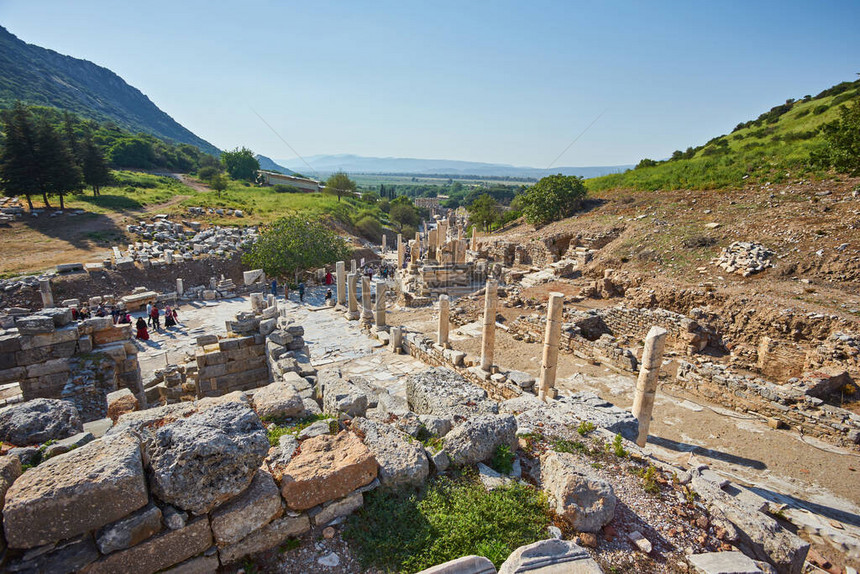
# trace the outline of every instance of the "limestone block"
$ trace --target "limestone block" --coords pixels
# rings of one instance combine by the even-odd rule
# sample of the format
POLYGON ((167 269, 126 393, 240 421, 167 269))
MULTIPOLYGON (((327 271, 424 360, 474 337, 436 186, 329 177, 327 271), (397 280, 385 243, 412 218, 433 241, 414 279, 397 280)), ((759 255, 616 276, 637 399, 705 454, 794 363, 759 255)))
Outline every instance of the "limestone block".
POLYGON ((286 516, 275 520, 233 545, 218 550, 221 563, 225 565, 236 561, 244 556, 270 549, 284 542, 287 538, 301 535, 310 530, 310 522, 307 515, 303 514, 296 517, 286 516))
POLYGON ((417 574, 496 574, 496 570, 492 562, 488 559, 482 556, 470 555, 446 562, 418 572, 417 574))
POLYGON ((70 371, 70 365, 66 359, 53 359, 41 363, 30 365, 27 368, 26 374, 27 378, 37 378, 43 376, 66 372, 66 373, 70 371))
POLYGON ((202 514, 237 495, 247 488, 267 453, 269 445, 265 430, 258 416, 246 405, 229 401, 155 429, 143 442, 149 463, 151 488, 154 494, 164 501, 196 514, 202 514))
POLYGON ((93 441, 96 438, 89 432, 85 431, 64 439, 61 439, 44 448, 43 457, 45 459, 60 455, 93 441))
POLYGON ((2 456, 0 459, 0 511, 4 506, 6 493, 14 481, 21 475, 22 471, 21 463, 19 458, 14 456, 2 456))
POLYGON ((58 328, 47 333, 28 335, 24 335, 20 337, 20 346, 21 350, 27 350, 56 345, 69 342, 77 341, 81 334, 77 325, 68 325, 67 326, 58 328))
POLYGON ((586 550, 571 541, 552 538, 521 547, 514 551, 502 565, 499 570, 499 574, 519 574, 528 572, 534 574, 554 574, 563 572, 567 574, 602 574, 603 570, 591 557, 586 550))
POLYGON ((512 452, 516 450, 518 442, 516 437, 517 423, 515 417, 509 414, 497 415, 490 414, 475 417, 457 426, 445 436, 445 449, 453 463, 459 465, 472 464, 489 459, 499 446, 507 445, 511 448, 512 452))
POLYGON ((592 469, 579 462, 575 456, 567 453, 558 453, 550 451, 541 458, 541 476, 542 488, 550 495, 555 512, 562 516, 575 530, 583 532, 597 532, 614 518, 616 499, 611 485, 596 476, 592 469))
POLYGON ((302 414, 305 410, 302 398, 295 387, 288 382, 282 380, 270 384, 257 390, 252 399, 255 410, 261 419, 275 419, 287 417, 294 417, 302 414))
POLYGON ((245 538, 250 534, 282 515, 281 497, 278 489, 271 475, 260 468, 255 475, 249 487, 239 495, 218 508, 211 513, 211 526, 217 545, 222 547, 234 544, 245 538))
POLYGON ((325 525, 339 517, 346 516, 363 506, 363 495, 361 491, 356 491, 342 499, 330 502, 326 504, 316 513, 311 513, 311 518, 314 525, 319 526, 325 525))
POLYGON ((216 572, 220 564, 216 554, 209 556, 204 555, 189 559, 173 567, 161 571, 161 574, 212 574, 216 572))
POLYGON ((286 467, 274 469, 281 486, 281 492, 289 508, 296 510, 305 510, 327 501, 341 498, 354 490, 371 482, 377 476, 377 462, 370 452, 357 436, 344 430, 337 435, 322 435, 302 441, 300 454, 292 458, 286 467))
POLYGON ((353 421, 353 425, 363 436, 363 441, 375 458, 379 467, 378 476, 382 485, 393 487, 404 485, 421 486, 429 474, 429 464, 422 444, 388 424, 380 423, 363 418, 357 418, 353 421))
POLYGON ((319 379, 323 397, 323 411, 336 416, 343 414, 352 417, 360 417, 365 415, 368 405, 368 398, 364 390, 346 378, 342 377, 340 370, 335 368, 320 371, 319 379))
POLYGON ((17 404, 0 409, 0 441, 18 446, 23 446, 43 443, 49 440, 63 439, 83 431, 83 426, 78 411, 72 403, 55 399, 38 398, 23 403, 17 404))
POLYGON ((7 543, 14 548, 30 548, 69 538, 106 525, 147 504, 148 498, 142 464, 139 440, 132 433, 124 432, 85 445, 62 456, 50 459, 21 476, 7 492, 3 520, 7 543))
POLYGON ((166 531, 128 549, 113 553, 92 564, 85 570, 85 574, 114 574, 118 572, 132 572, 143 574, 151 574, 171 566, 203 552, 212 545, 212 536, 208 516, 202 516, 180 529, 166 531))
POLYGON ((49 316, 45 315, 28 315, 15 318, 15 325, 21 335, 34 335, 54 332, 55 327, 53 319, 49 316))
POLYGON ((459 420, 482 414, 491 414, 499 412, 497 404, 489 399, 486 392, 478 386, 466 381, 463 377, 451 369, 443 368, 432 368, 408 376, 406 380, 406 395, 410 409, 417 414, 431 414, 459 420))
POLYGON ((761 574, 762 570, 758 567, 754 561, 742 553, 735 551, 730 552, 714 552, 692 555, 687 558, 692 570, 696 574, 761 574))
POLYGON ((25 554, 22 558, 5 565, 4 572, 16 572, 33 573, 49 572, 53 574, 69 574, 80 571, 99 557, 97 548, 90 536, 80 536, 69 540, 65 540, 53 547, 48 547, 45 552, 32 552, 25 554))
POLYGON ((126 517, 103 528, 96 534, 96 542, 100 551, 104 554, 108 554, 134 546, 160 532, 162 528, 162 511, 152 503, 144 508, 126 517))

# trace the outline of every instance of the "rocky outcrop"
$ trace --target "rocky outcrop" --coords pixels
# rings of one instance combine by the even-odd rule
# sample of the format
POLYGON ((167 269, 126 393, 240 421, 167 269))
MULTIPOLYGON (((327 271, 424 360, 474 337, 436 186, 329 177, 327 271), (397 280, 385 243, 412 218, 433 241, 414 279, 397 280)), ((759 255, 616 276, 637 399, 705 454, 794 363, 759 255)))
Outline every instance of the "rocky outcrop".
POLYGON ((444 442, 444 448, 453 464, 460 465, 472 464, 489 459, 500 445, 508 445, 513 453, 517 447, 517 423, 515 418, 510 414, 500 415, 487 414, 475 417, 459 425, 446 435, 444 442))
POLYGON ((239 403, 228 402, 166 425, 158 429, 145 440, 145 449, 149 462, 152 492, 164 501, 196 514, 204 513, 245 490, 268 452, 269 446, 265 430, 258 416, 248 407, 239 403))
POLYGON ((343 430, 337 435, 321 435, 302 442, 300 453, 292 458, 284 469, 276 469, 276 477, 279 478, 282 495, 290 509, 301 511, 331 500, 341 498, 354 490, 371 482, 377 476, 377 462, 368 449, 355 434, 343 430))
POLYGON ((23 446, 43 443, 49 440, 63 439, 83 431, 83 426, 77 410, 73 404, 67 401, 52 399, 39 398, 0 409, 0 441, 19 446, 23 446))
POLYGON ((131 433, 126 432, 90 443, 65 455, 54 458, 23 474, 7 491, 3 517, 4 528, 9 546, 15 548, 30 548, 73 537, 109 524, 146 505, 148 498, 141 457, 139 440, 131 433))
POLYGON ((382 485, 394 487, 402 485, 420 486, 429 475, 429 464, 422 444, 392 426, 362 418, 358 418, 353 421, 352 428, 358 432, 363 437, 363 441, 375 458, 378 464, 378 476, 382 485))
POLYGON ((570 454, 550 451, 541 458, 541 479, 542 487, 551 497, 553 510, 564 518, 575 530, 583 532, 597 532, 612 520, 615 514, 616 498, 611 485, 595 475, 592 469, 570 454))

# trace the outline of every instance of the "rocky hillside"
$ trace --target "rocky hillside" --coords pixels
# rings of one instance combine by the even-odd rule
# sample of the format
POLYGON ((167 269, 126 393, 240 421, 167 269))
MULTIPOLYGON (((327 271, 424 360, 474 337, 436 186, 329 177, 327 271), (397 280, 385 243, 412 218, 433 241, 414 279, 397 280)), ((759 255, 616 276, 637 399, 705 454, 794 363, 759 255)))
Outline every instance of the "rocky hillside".
POLYGON ((145 132, 160 138, 193 145, 208 153, 217 154, 219 150, 181 125, 160 109, 146 96, 113 72, 88 61, 75 58, 23 42, 0 25, 0 108, 10 107, 17 99, 25 103, 66 109, 100 122, 111 121, 133 132, 145 132))

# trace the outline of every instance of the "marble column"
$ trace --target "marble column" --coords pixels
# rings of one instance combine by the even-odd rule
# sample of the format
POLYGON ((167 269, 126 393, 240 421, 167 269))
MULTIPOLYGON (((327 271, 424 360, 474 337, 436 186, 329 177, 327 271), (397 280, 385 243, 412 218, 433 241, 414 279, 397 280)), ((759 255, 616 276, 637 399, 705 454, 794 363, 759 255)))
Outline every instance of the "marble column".
POLYGON ((348 291, 348 310, 345 316, 350 320, 357 320, 359 316, 357 294, 357 287, 358 277, 357 273, 350 273, 347 275, 348 291))
POLYGON ((485 304, 482 333, 481 369, 487 372, 491 371, 493 364, 493 358, 495 338, 495 321, 497 305, 497 291, 498 281, 491 279, 487 281, 485 289, 485 304))
POLYGON ((338 261, 336 264, 336 279, 337 301, 337 305, 344 305, 346 302, 346 284, 345 261, 338 261))
POLYGON ((405 248, 403 242, 403 238, 401 234, 397 234, 397 255, 398 269, 401 269, 403 267, 405 255, 405 248))
POLYGON ((180 297, 183 295, 184 291, 184 283, 182 278, 177 278, 176 281, 176 288, 177 296, 180 297))
POLYGON ((563 321, 563 310, 564 294, 552 291, 549 295, 547 318, 539 385, 539 398, 544 401, 556 397, 555 380, 556 379, 561 329, 563 321))
POLYGON ((375 304, 375 324, 378 331, 386 329, 385 291, 382 282, 377 285, 377 296, 375 304))
POLYGON ((639 424, 636 443, 642 448, 646 445, 655 398, 659 373, 667 335, 667 330, 657 326, 652 326, 647 335, 645 341, 640 370, 636 385, 632 412, 639 424))
POLYGON ((358 268, 357 263, 355 259, 352 259, 351 262, 350 272, 353 273, 357 273, 358 268))
POLYGON ((398 326, 392 328, 390 334, 390 344, 392 352, 396 354, 400 354, 403 352, 402 345, 402 327, 398 326))
POLYGON ((450 346, 448 341, 449 329, 449 311, 450 307, 449 298, 446 294, 439 297, 439 313, 437 335, 437 344, 446 348, 450 346))
POLYGON ((384 256, 385 252, 386 254, 387 240, 386 236, 383 232, 382 239, 381 248, 381 252, 384 256))
POLYGON ((362 278, 362 298, 361 321, 362 325, 369 327, 371 326, 373 319, 372 301, 371 292, 371 282, 369 277, 365 275, 362 278))
POLYGON ((54 307, 54 301, 50 279, 39 279, 40 294, 42 300, 43 308, 47 308, 54 307))

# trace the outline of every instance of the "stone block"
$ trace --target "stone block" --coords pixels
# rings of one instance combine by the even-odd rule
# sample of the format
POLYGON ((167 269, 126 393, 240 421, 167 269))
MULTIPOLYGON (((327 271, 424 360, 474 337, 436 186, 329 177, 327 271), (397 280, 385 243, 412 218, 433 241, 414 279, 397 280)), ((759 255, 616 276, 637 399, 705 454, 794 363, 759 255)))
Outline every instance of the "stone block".
POLYGON ((52 307, 43 309, 38 313, 42 315, 51 317, 54 323, 55 327, 61 327, 67 325, 73 321, 71 309, 66 307, 52 307))
POLYGON ((212 545, 212 534, 210 529, 208 516, 202 516, 180 529, 166 531, 130 548, 111 554, 92 564, 81 573, 84 574, 115 574, 119 572, 133 572, 137 574, 151 574, 177 564, 205 551, 212 545))
POLYGON ((446 562, 418 572, 417 574, 496 574, 496 569, 492 562, 488 559, 482 556, 470 555, 446 562))
POLYGON ((287 381, 277 381, 259 389, 253 396, 254 407, 261 419, 274 419, 301 415, 305 411, 302 399, 295 387, 287 381))
POLYGON ((274 469, 281 486, 281 492, 289 508, 296 510, 305 510, 322 503, 344 497, 354 490, 371 482, 377 476, 377 462, 367 448, 355 434, 343 431, 336 436, 322 435, 303 441, 299 455, 293 457, 283 469, 278 468, 274 469))
POLYGON ((325 525, 339 517, 346 516, 363 506, 363 493, 356 491, 342 499, 330 502, 325 505, 316 513, 311 516, 312 521, 315 526, 320 526, 325 525))
POLYGON ((28 553, 18 560, 5 565, 4 572, 15 572, 34 573, 49 572, 53 574, 70 574, 81 570, 100 557, 91 536, 85 535, 63 541, 52 548, 40 553, 28 553))
POLYGON ((16 317, 15 321, 15 325, 21 335, 34 335, 54 332, 55 327, 53 320, 50 316, 42 315, 26 315, 28 316, 16 317))
POLYGON ((0 409, 0 441, 18 446, 24 446, 34 444, 40 444, 52 440, 62 439, 74 435, 83 430, 83 428, 78 411, 72 403, 55 399, 39 398, 13 405, 0 409))
POLYGON ((429 474, 429 463, 422 444, 390 425, 373 421, 363 418, 356 418, 353 422, 353 427, 363 434, 363 441, 375 458, 378 465, 378 477, 383 486, 394 487, 404 485, 421 486, 429 474))
POLYGON ((740 552, 733 551, 731 552, 715 552, 692 555, 687 558, 694 574, 762 574, 762 570, 758 567, 754 561, 740 552))
POLYGON ((141 458, 139 439, 129 432, 123 432, 85 445, 62 456, 51 459, 22 475, 8 491, 3 516, 3 524, 9 546, 15 548, 30 548, 69 538, 109 524, 146 505, 148 498, 141 458))
POLYGON ((27 335, 20 338, 20 344, 21 350, 29 350, 68 342, 77 341, 81 333, 76 325, 66 325, 68 326, 58 328, 47 333, 27 335))
POLYGON ((220 564, 216 553, 209 556, 204 555, 189 559, 173 567, 161 571, 161 574, 216 574, 220 564))
POLYGON ((261 469, 257 471, 249 487, 239 495, 216 509, 211 514, 211 526, 217 545, 222 547, 234 544, 245 538, 254 531, 261 528, 283 513, 280 494, 271 474, 261 469))
POLYGON ((8 331, 0 334, 0 353, 7 354, 14 353, 21 350, 20 335, 14 331, 8 331))
POLYGON ((244 539, 233 545, 219 549, 220 562, 225 565, 234 562, 247 555, 270 549, 284 542, 287 538, 299 536, 310 530, 310 522, 307 515, 303 514, 296 517, 286 516, 275 520, 258 530, 252 533, 244 539))
POLYGON ((571 541, 552 538, 521 547, 514 551, 502 565, 499 570, 499 574, 523 574, 527 572, 534 574, 554 574, 558 573, 573 574, 603 574, 603 570, 591 557, 586 550, 571 541))
POLYGON ((42 376, 55 374, 63 372, 68 373, 70 370, 69 362, 65 359, 55 359, 40 363, 27 366, 27 378, 37 378, 42 376))
POLYGON ((123 324, 121 325, 111 326, 106 329, 94 331, 93 335, 94 345, 103 345, 131 338, 132 336, 132 324, 123 324))
POLYGON ((93 348, 93 341, 91 335, 84 335, 78 339, 77 346, 80 353, 90 353, 93 348))
POLYGON ((0 511, 4 506, 6 493, 14 481, 21 475, 22 471, 20 459, 14 456, 2 456, 0 459, 0 511))
POLYGON ((146 507, 128 516, 101 529, 96 536, 96 542, 100 551, 104 554, 108 554, 134 546, 160 532, 162 528, 162 511, 156 506, 151 504, 146 507))
POLYGON ((611 485, 595 475, 594 470, 578 461, 576 457, 570 454, 550 451, 541 458, 541 481, 543 488, 551 497, 553 510, 569 523, 576 531, 589 532, 597 532, 613 519, 617 500, 611 485))

